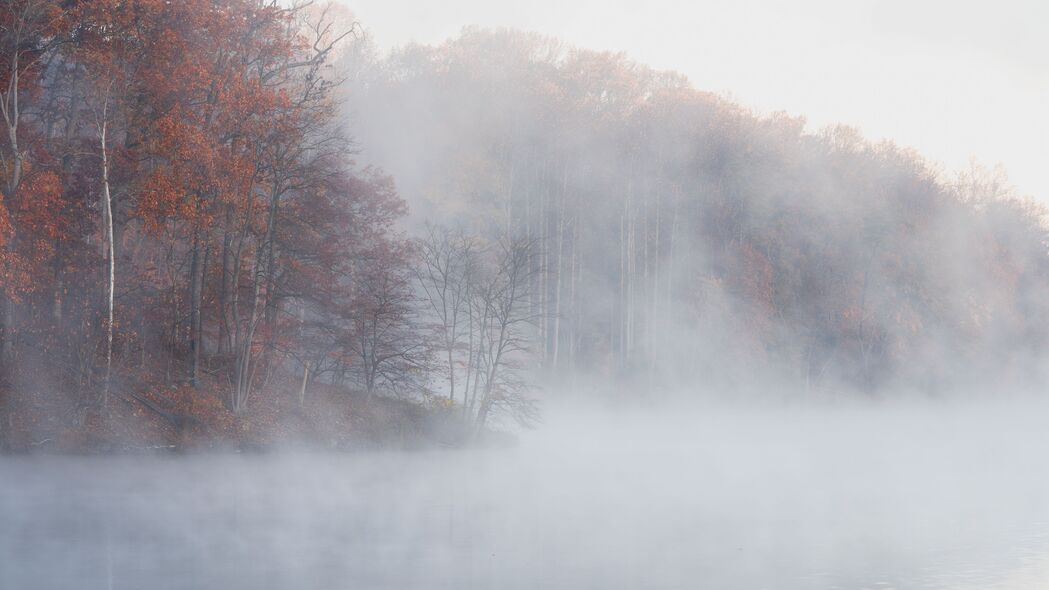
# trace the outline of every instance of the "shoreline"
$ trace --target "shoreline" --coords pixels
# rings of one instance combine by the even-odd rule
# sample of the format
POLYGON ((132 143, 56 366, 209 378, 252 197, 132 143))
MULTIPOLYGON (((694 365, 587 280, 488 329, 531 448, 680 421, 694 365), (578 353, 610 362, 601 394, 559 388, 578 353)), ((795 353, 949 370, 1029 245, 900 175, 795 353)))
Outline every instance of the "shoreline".
POLYGON ((215 386, 193 389, 188 386, 156 387, 135 394, 113 395, 105 419, 98 407, 83 404, 86 392, 64 393, 38 390, 0 391, 8 406, 0 420, 0 456, 53 455, 80 456, 118 456, 225 453, 246 454, 270 454, 291 451, 351 453, 381 450, 417 451, 512 447, 516 444, 516 435, 488 428, 476 433, 472 422, 463 418, 460 407, 449 404, 447 399, 409 400, 318 384, 305 401, 288 394, 283 384, 277 383, 255 396, 253 405, 241 415, 234 414, 223 403, 221 388, 215 386))

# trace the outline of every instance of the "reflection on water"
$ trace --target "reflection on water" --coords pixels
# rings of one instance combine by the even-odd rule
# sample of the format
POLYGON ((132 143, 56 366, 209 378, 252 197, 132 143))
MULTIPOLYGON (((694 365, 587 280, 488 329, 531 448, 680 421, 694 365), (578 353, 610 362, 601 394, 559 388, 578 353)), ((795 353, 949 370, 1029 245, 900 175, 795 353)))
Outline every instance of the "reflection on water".
POLYGON ((1049 588, 1049 479, 1042 409, 1005 404, 993 407, 743 410, 717 410, 638 416, 556 413, 545 429, 524 437, 520 448, 500 451, 318 455, 77 458, 39 457, 0 459, 0 588, 150 589, 583 588, 854 589, 867 588, 1014 589, 1049 588))

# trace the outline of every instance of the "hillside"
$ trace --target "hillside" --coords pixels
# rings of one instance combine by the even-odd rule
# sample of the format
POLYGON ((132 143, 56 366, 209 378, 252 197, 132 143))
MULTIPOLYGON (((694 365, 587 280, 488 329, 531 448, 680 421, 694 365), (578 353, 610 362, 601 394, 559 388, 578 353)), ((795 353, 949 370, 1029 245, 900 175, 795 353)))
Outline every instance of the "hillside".
POLYGON ((946 176, 911 150, 889 143, 871 143, 850 127, 809 131, 801 118, 757 115, 727 100, 694 88, 679 74, 653 71, 621 55, 582 50, 543 36, 515 31, 469 28, 440 46, 407 46, 380 60, 352 56, 345 65, 359 82, 349 87, 347 111, 362 145, 361 157, 390 171, 417 219, 467 225, 478 232, 526 234, 539 241, 535 302, 544 318, 538 345, 543 366, 556 372, 577 370, 652 383, 715 385, 793 384, 799 388, 942 391, 979 383, 1029 385, 1039 379, 1047 341, 1049 263, 1043 207, 1013 195, 1001 173, 976 166, 960 176, 946 176))

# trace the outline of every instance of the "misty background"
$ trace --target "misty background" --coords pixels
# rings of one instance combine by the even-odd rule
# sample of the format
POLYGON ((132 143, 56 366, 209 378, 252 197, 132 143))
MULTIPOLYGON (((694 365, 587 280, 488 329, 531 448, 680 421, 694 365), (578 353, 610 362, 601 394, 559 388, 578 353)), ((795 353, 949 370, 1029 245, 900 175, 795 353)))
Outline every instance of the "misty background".
POLYGON ((253 0, 122 3, 13 0, 40 10, 0 13, 0 43, 49 59, 0 69, 27 113, 19 131, 36 149, 0 143, 2 162, 26 160, 25 182, 5 172, 3 211, 11 211, 0 329, 0 588, 426 588, 1025 589, 1049 586, 1049 481, 1044 466, 1049 300, 1048 68, 1041 5, 875 2, 604 3, 595 1, 258 3, 253 0), (27 38, 11 34, 18 19, 35 24, 27 38))
POLYGON ((1049 52, 1039 24, 1047 17, 1044 4, 1031 0, 1009 0, 991 5, 983 2, 926 0, 918 3, 889 0, 852 2, 752 0, 728 3, 660 0, 642 5, 591 1, 514 3, 459 0, 437 4, 364 0, 345 4, 356 13, 383 51, 412 42, 435 44, 457 35, 463 26, 510 27, 549 34, 591 50, 625 51, 632 59, 657 69, 682 72, 698 88, 728 96, 763 114, 779 111, 806 118, 811 129, 837 124, 855 126, 872 139, 888 139, 912 147, 949 170, 965 169, 971 157, 991 165, 1004 162, 1020 193, 1037 197, 1049 194, 1049 181, 1043 165, 1049 121, 1042 108, 1049 98, 1049 52), (401 18, 406 9, 419 18, 401 18))
MULTIPOLYGON (((844 387, 885 394, 906 390, 940 394, 987 383, 1033 388, 1042 380, 1046 283, 1044 207, 1015 188, 1002 166, 985 166, 974 160, 952 170, 907 145, 865 137, 859 127, 811 125, 804 117, 752 109, 729 97, 707 92, 678 72, 654 70, 624 54, 582 48, 557 38, 505 28, 468 27, 434 46, 409 43, 386 55, 366 33, 342 61, 347 78, 344 112, 360 145, 359 158, 389 170, 413 212, 407 222, 463 226, 480 236, 523 235, 538 242, 528 265, 533 276, 528 305, 538 317, 536 359, 543 372, 602 375, 640 388, 681 383, 752 390, 764 381, 805 391, 844 387)), ((917 97, 944 95, 945 89, 934 79, 904 86, 917 97)), ((881 112, 897 114, 889 101, 878 102, 881 112)), ((948 137, 926 128, 924 137, 948 137)), ((791 87, 810 87, 801 77, 791 87)))

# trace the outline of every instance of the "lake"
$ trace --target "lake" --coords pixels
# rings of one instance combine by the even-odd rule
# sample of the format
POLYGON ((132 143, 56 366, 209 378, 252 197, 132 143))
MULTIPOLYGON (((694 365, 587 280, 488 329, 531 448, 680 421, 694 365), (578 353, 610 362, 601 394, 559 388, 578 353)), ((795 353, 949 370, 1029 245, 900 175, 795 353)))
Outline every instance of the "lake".
POLYGON ((320 454, 291 451, 269 455, 231 455, 84 457, 36 456, 0 458, 0 588, 9 589, 466 589, 607 588, 816 589, 1027 589, 1049 587, 1049 407, 1039 402, 998 402, 710 407, 598 410, 580 405, 549 409, 545 425, 523 434, 517 448, 499 450, 320 454))

